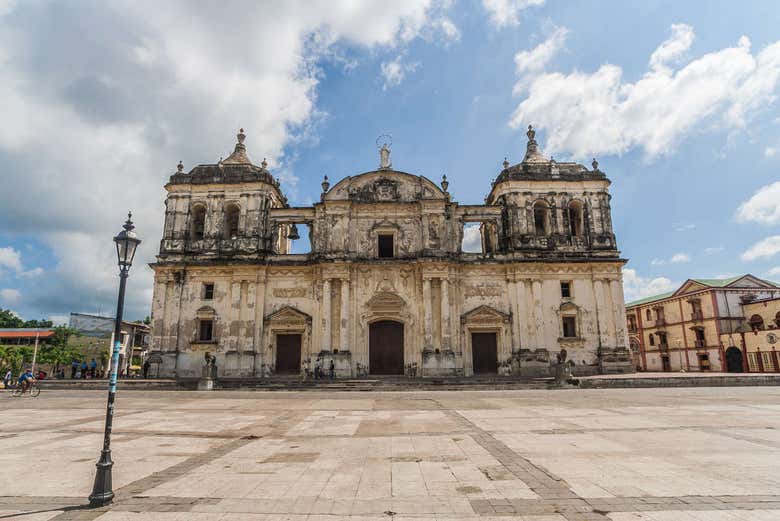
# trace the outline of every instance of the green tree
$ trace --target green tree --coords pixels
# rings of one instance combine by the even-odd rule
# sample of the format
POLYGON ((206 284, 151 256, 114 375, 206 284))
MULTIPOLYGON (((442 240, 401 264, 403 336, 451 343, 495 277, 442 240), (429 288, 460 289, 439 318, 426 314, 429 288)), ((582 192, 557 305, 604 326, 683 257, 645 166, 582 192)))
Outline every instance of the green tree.
POLYGON ((23 327, 24 321, 10 310, 0 308, 0 328, 18 328, 23 327))
POLYGON ((25 365, 26 364, 31 364, 33 355, 33 347, 24 345, 2 345, 0 348, 0 366, 4 369, 10 368, 14 374, 18 374, 25 365))

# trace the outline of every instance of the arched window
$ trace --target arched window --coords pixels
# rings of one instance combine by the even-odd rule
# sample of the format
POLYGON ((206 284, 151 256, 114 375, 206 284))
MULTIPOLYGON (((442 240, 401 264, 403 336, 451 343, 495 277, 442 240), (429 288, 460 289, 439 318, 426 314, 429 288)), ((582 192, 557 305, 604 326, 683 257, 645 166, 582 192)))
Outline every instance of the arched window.
POLYGON ((652 310, 648 309, 646 311, 646 318, 648 322, 652 320, 652 316, 651 311, 652 310))
POLYGON ((541 200, 534 203, 533 207, 534 223, 535 234, 541 236, 548 235, 549 231, 548 220, 549 207, 546 202, 541 200))
POLYGON ((778 328, 780 328, 780 311, 778 311, 775 316, 775 326, 778 328))
POLYGON ((191 236, 192 240, 200 240, 204 239, 206 210, 204 206, 197 205, 192 208, 191 219, 191 236))
POLYGON ((225 239, 237 238, 239 234, 239 218, 240 210, 238 206, 234 204, 228 204, 225 210, 224 219, 224 231, 225 239))
POLYGON ((649 345, 654 346, 655 344, 654 337, 652 333, 649 336, 649 345))
POLYGON ((582 237, 583 233, 583 207, 581 202, 577 201, 570 201, 568 208, 569 226, 571 235, 575 237, 582 237))
POLYGON ((762 317, 757 314, 753 314, 750 318, 749 322, 750 326, 753 331, 757 331, 764 330, 764 321, 762 317))

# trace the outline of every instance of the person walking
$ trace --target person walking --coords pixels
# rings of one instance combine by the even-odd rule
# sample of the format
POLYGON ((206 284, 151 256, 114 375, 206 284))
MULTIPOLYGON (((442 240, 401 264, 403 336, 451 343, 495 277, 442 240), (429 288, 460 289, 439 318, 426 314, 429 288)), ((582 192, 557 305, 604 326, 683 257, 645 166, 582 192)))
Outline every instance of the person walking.
POLYGON ((96 376, 97 363, 95 359, 96 358, 92 358, 90 362, 90 377, 94 379, 96 376))
POLYGON ((4 388, 9 388, 12 378, 12 372, 10 368, 6 371, 6 372, 4 376, 3 383, 4 388))
POLYGON ((149 359, 145 360, 142 366, 143 376, 144 379, 147 379, 148 377, 149 370, 151 365, 149 359))
POLYGON ((87 360, 83 360, 80 367, 81 371, 81 378, 86 380, 87 376, 87 371, 88 365, 86 361, 87 360))
POLYGON ((76 358, 72 361, 71 370, 71 379, 75 379, 76 377, 76 373, 79 367, 79 362, 76 358))
POLYGON ((329 376, 330 380, 334 380, 335 376, 335 365, 333 359, 331 359, 329 365, 329 376))

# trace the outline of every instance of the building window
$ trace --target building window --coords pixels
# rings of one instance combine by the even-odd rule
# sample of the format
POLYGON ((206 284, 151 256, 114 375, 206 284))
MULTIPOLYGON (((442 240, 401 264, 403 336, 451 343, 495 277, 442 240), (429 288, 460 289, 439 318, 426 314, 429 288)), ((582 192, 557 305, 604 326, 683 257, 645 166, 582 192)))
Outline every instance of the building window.
POLYGON ((701 347, 706 347, 706 342, 705 333, 703 328, 698 328, 694 330, 696 339, 695 341, 696 343, 696 347, 702 348, 701 347))
POLYGON ((214 297, 214 284, 212 283, 205 283, 203 286, 203 300, 212 300, 214 297))
POLYGON ((239 218, 240 210, 238 206, 234 204, 231 204, 226 207, 225 214, 224 230, 226 239, 230 239, 237 238, 239 234, 239 218))
POLYGON ((577 338, 576 323, 576 317, 572 316, 566 316, 562 318, 563 334, 563 338, 577 338))
POLYGON ((657 334, 659 338, 659 346, 663 348, 668 348, 667 337, 666 333, 663 333, 659 332, 657 334))
POLYGON ((775 326, 778 328, 780 328, 780 311, 778 311, 775 316, 775 326))
POLYGON ((583 217, 582 204, 578 201, 572 201, 569 205, 568 209, 569 217, 569 226, 571 235, 575 237, 581 237, 583 233, 583 217))
POLYGON ((571 289, 571 282, 569 281, 561 281, 560 285, 561 289, 561 297, 564 298, 571 298, 572 294, 571 289))
POLYGON ((191 236, 192 240, 200 240, 204 239, 206 209, 202 206, 195 206, 192 211, 192 215, 191 236))
POLYGON ((380 234, 378 236, 377 249, 378 253, 378 257, 383 258, 392 258, 394 254, 393 234, 380 234))
POLYGON ((764 330, 764 320, 759 314, 755 314, 750 317, 749 323, 752 331, 759 331, 764 330))
POLYGON ((209 319, 201 319, 199 322, 199 341, 204 342, 208 342, 213 341, 213 320, 209 319))
POLYGON ((652 320, 651 310, 649 309, 647 309, 646 312, 646 318, 648 322, 652 320))
POLYGON ((534 205, 533 210, 534 220, 535 234, 541 236, 548 235, 548 206, 546 202, 542 201, 537 201, 534 205))
POLYGON ((654 336, 655 335, 651 334, 649 336, 649 344, 650 346, 654 346, 655 344, 654 336))

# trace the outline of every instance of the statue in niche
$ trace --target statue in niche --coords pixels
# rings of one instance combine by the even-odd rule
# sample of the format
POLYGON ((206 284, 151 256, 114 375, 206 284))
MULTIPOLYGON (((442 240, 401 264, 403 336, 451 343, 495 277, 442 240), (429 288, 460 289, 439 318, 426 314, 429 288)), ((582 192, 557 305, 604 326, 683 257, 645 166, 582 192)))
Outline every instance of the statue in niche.
POLYGON ((428 230, 429 238, 429 244, 431 248, 439 248, 441 243, 440 238, 439 231, 439 227, 437 221, 431 220, 429 224, 428 230))

